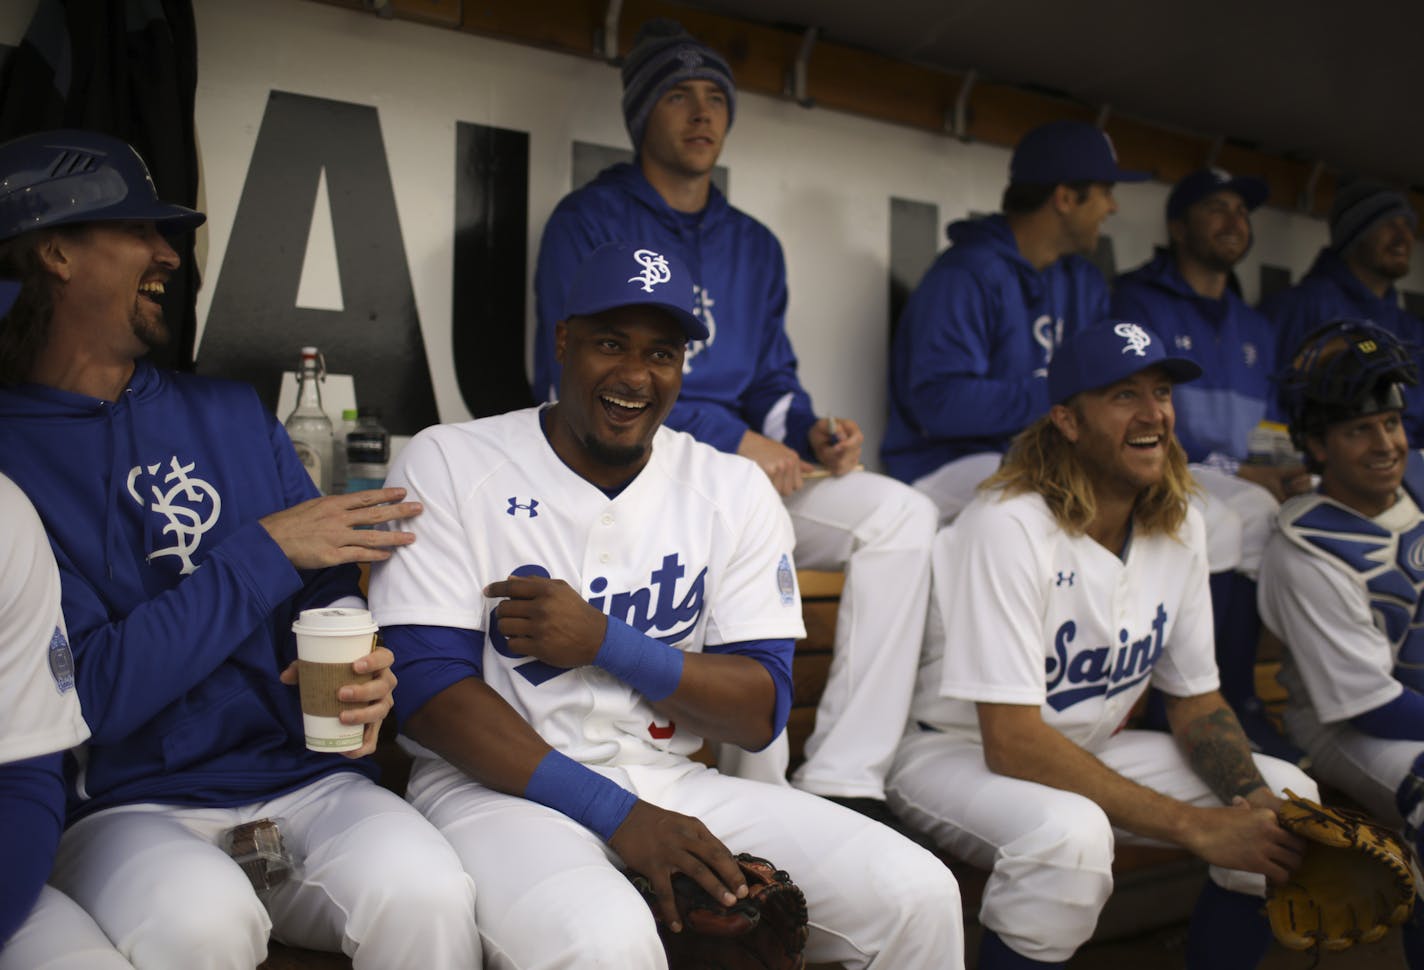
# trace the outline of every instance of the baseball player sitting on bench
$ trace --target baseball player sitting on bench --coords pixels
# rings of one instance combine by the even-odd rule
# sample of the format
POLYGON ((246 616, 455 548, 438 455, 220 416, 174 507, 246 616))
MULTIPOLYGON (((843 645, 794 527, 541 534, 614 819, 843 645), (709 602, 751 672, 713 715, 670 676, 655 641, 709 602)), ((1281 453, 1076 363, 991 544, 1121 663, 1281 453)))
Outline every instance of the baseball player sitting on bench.
POLYGON ((1256 751, 1299 763, 1303 755, 1282 737, 1256 696, 1255 671, 1261 625, 1256 606, 1260 559, 1282 499, 1310 489, 1310 478, 1298 461, 1279 464, 1249 462, 1249 435, 1264 420, 1278 420, 1273 381, 1277 371, 1274 332, 1271 322, 1247 305, 1228 283, 1233 269, 1247 253, 1252 241, 1251 213, 1269 197, 1266 181, 1248 176, 1234 177, 1218 167, 1191 172, 1174 186, 1165 205, 1170 248, 1114 282, 1111 316, 1139 322, 1204 368, 1204 376, 1176 396, 1177 437, 1188 457, 1206 527, 1218 671, 1222 690, 1256 751))
POLYGON ((890 474, 930 496, 944 521, 952 520, 973 497, 978 484, 994 472, 1014 435, 1044 411, 1047 364, 1065 337, 1105 317, 1108 309, 1108 288, 1100 270, 1088 259, 1096 251, 1103 222, 1117 210, 1113 184, 1148 179, 1150 173, 1120 169, 1109 135, 1092 124, 1055 120, 1025 133, 1013 151, 1000 214, 955 221, 947 229, 951 244, 924 274, 901 314, 890 355, 889 414, 881 456, 890 474))
POLYGON ((401 798, 375 784, 364 760, 391 702, 390 652, 379 648, 355 664, 375 679, 342 689, 344 700, 367 703, 340 715, 347 724, 365 723, 365 744, 349 758, 307 751, 295 681, 283 672, 296 657, 291 625, 300 609, 360 602, 356 562, 384 559, 410 535, 356 528, 418 513, 397 488, 320 498, 282 428, 246 385, 163 371, 143 358, 169 337, 157 298, 179 259, 164 234, 192 231, 203 214, 159 201, 143 160, 123 141, 87 131, 32 134, 0 145, 0 273, 20 279, 23 290, 0 331, 0 466, 35 503, 58 562, 77 693, 93 737, 67 765, 69 827, 61 840, 51 882, 85 908, 135 967, 250 969, 265 959, 268 935, 305 947, 346 951, 358 968, 464 968, 479 965, 471 883, 447 843, 401 798), (286 845, 298 859, 297 872, 260 898, 242 869, 217 843, 228 828, 265 817, 280 818, 286 845))
MULTIPOLYGON (((1424 455, 1410 449, 1404 425, 1408 388, 1417 384, 1417 368, 1410 350, 1385 329, 1359 321, 1336 321, 1308 336, 1282 381, 1282 394, 1293 439, 1320 478, 1320 491, 1284 503, 1260 569, 1261 618, 1287 645, 1279 680, 1289 689, 1284 721, 1289 737, 1310 753, 1314 774, 1350 796, 1377 818, 1398 823, 1417 852, 1424 847, 1424 630, 1420 623, 1424 522, 1424 455)), ((1410 968, 1424 968, 1424 932, 1418 905, 1403 935, 1410 968)))
MULTIPOLYGON (((759 463, 782 496, 796 535, 795 559, 803 569, 845 570, 845 582, 838 608, 832 662, 802 763, 791 784, 891 823, 884 806, 884 780, 905 722, 929 603, 929 541, 936 527, 936 512, 924 497, 885 476, 857 470, 864 438, 854 420, 818 418, 797 374, 797 362, 785 329, 787 286, 782 246, 768 228, 729 204, 711 177, 733 116, 736 90, 726 61, 670 20, 645 24, 623 66, 623 112, 637 157, 633 163, 614 165, 560 202, 545 227, 535 275, 539 332, 535 344, 535 400, 552 400, 557 391, 556 324, 566 317, 565 290, 582 258, 603 242, 638 238, 655 250, 695 254, 696 312, 709 334, 688 344, 682 392, 666 423, 724 452, 738 454, 759 463), (818 480, 805 477, 813 460, 831 474, 818 480)), ((727 745, 718 757, 723 772, 783 783, 789 753, 784 736, 766 751, 751 757, 727 745)))
POLYGON ((1048 375, 1049 413, 1023 431, 981 493, 934 543, 935 595, 910 726, 888 781, 889 802, 901 818, 959 857, 992 871, 983 896, 980 968, 1062 966, 1089 937, 1111 891, 1114 840, 1180 845, 1211 863, 1211 877, 1194 913, 1187 954, 1189 968, 1254 967, 1271 941, 1260 900, 1267 878, 1283 880, 1299 860, 1302 844, 1275 821, 1282 788, 1313 799, 1316 786, 1292 764, 1252 753, 1235 717, 1217 690, 1201 515, 1189 505, 1186 460, 1173 435, 1172 385, 1201 373, 1192 361, 1167 355, 1159 339, 1135 323, 1107 322, 1070 337, 1054 356, 1048 375), (1165 693, 1171 734, 1121 729, 1149 682, 1165 693))
MULTIPOLYGON (((0 475, 0 521, 5 522, 6 540, 0 551, 0 670, 5 671, 4 702, 0 704, 0 816, 6 820, 6 838, 0 842, 0 871, 6 875, 0 886, 0 970, 66 970, 128 970, 129 966, 89 916, 68 897, 46 884, 62 829, 65 791, 62 773, 62 752, 89 737, 74 687, 73 660, 60 608, 60 578, 41 523, 22 491, 10 479, 0 475)), ((18 284, 0 280, 0 319, 5 315, 18 292, 18 284)))
POLYGON ((666 967, 650 908, 621 871, 624 865, 650 878, 670 923, 675 921, 669 881, 680 870, 724 902, 745 888, 728 848, 765 857, 787 870, 805 892, 811 919, 807 961, 901 970, 962 966, 962 919, 957 884, 936 857, 883 825, 806 792, 729 776, 689 759, 707 737, 761 749, 782 731, 790 702, 792 641, 803 634, 788 515, 759 468, 662 426, 681 386, 687 341, 705 339, 707 329, 693 313, 693 281, 679 258, 646 244, 609 243, 590 253, 568 284, 555 347, 561 370, 558 403, 418 433, 389 473, 425 510, 409 527, 418 541, 374 569, 370 602, 396 658, 402 684, 395 708, 404 736, 420 744, 407 796, 453 843, 477 885, 476 914, 490 967, 666 967))

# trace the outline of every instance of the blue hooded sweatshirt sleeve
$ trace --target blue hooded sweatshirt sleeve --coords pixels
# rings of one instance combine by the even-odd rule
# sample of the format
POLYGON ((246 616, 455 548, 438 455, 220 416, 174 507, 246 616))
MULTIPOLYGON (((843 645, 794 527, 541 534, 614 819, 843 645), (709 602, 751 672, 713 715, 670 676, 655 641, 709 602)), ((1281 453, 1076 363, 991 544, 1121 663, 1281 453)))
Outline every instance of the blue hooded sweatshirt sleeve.
MULTIPOLYGON (((1321 325, 1339 319, 1356 319, 1370 321, 1389 331, 1414 349, 1416 362, 1424 371, 1424 322, 1401 308, 1397 292, 1392 288, 1381 297, 1366 287, 1337 253, 1327 247, 1321 250, 1311 268, 1298 284, 1263 301, 1259 309, 1276 327, 1277 357, 1283 367, 1289 363, 1305 338, 1321 325)), ((1424 442, 1424 385, 1405 390, 1404 424, 1411 443, 1424 442)))
POLYGON ((890 412, 881 456, 889 473, 909 483, 956 459, 974 453, 1004 451, 1015 434, 1048 411, 1046 373, 1051 354, 1064 337, 1107 316, 1107 287, 1096 267, 1081 257, 1067 255, 1039 272, 1022 257, 1007 222, 1001 215, 954 223, 947 230, 953 245, 938 257, 911 296, 898 323, 890 357, 890 412))
POLYGON ((1173 389, 1176 418, 1175 432, 1190 461, 1210 464, 1231 475, 1248 455, 1249 434, 1262 420, 1276 417, 1275 391, 1272 381, 1276 371, 1274 333, 1270 322, 1228 288, 1219 300, 1198 295, 1181 275, 1169 253, 1161 252, 1145 265, 1116 279, 1111 307, 1113 317, 1143 324, 1165 341, 1172 353, 1191 358, 1203 368, 1202 377, 1173 389))
POLYGON ((797 377, 796 360, 784 328, 787 294, 783 254, 778 241, 764 226, 729 205, 715 185, 702 213, 678 213, 665 203, 634 164, 612 165, 589 184, 564 197, 552 214, 542 236, 535 277, 537 327, 532 391, 541 401, 556 397, 559 369, 555 356, 554 328, 563 315, 564 286, 582 259, 601 243, 618 240, 677 252, 693 272, 698 301, 696 311, 710 330, 709 339, 689 344, 681 393, 666 423, 726 452, 735 452, 748 428, 784 442, 810 458, 807 434, 815 419, 811 402, 797 377))
POLYGON ((162 372, 141 361, 124 395, 112 403, 29 384, 0 390, 0 462, 31 498, 45 524, 61 573, 62 603, 74 652, 77 690, 92 734, 71 810, 83 813, 113 804, 144 800, 193 804, 242 804, 286 790, 333 770, 369 770, 348 761, 305 751, 297 693, 276 677, 295 653, 290 626, 297 610, 360 594, 355 566, 301 573, 292 566, 259 519, 317 495, 280 425, 246 385, 162 372))

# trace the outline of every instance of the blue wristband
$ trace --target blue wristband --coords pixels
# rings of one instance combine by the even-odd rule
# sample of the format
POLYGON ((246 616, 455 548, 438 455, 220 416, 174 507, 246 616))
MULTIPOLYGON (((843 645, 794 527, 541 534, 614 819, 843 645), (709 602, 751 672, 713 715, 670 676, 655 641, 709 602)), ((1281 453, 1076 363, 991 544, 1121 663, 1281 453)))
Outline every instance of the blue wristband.
POLYGON ((555 750, 551 750, 536 767, 526 787, 524 797, 559 811, 593 831, 608 841, 630 812, 638 798, 618 784, 555 750))
POLYGON ((680 684, 685 658, 683 651, 647 636, 620 620, 609 616, 605 636, 593 663, 635 689, 650 701, 659 701, 673 694, 680 684))

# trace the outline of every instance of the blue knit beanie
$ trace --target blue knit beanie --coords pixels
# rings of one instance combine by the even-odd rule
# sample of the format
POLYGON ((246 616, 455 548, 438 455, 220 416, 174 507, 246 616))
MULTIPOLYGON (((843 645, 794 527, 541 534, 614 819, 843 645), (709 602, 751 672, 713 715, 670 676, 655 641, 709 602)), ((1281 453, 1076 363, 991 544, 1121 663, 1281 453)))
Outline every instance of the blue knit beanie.
POLYGON ((1338 191, 1329 215, 1330 248, 1341 255, 1355 242, 1381 221, 1403 215, 1409 223, 1412 230, 1418 227, 1418 215, 1403 193, 1377 182, 1358 179, 1338 191))
POLYGON ((705 80, 717 84, 726 95, 729 128, 734 117, 736 90, 730 68, 722 56, 692 36, 675 20, 660 18, 645 23, 640 29, 622 67, 623 94, 622 107, 626 125, 636 152, 640 148, 647 120, 658 100, 674 85, 691 80, 705 80))

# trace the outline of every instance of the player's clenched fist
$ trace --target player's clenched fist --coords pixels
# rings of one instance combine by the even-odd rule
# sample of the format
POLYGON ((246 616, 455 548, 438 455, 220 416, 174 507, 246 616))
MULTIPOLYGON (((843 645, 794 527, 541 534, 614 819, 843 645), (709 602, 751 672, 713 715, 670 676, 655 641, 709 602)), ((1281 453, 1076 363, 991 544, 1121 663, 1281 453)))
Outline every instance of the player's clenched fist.
POLYGON ((682 872, 691 878, 714 898, 729 906, 747 895, 748 890, 740 867, 728 849, 696 818, 668 811, 639 799, 608 842, 629 869, 641 873, 649 880, 666 924, 676 933, 682 929, 671 881, 673 873, 682 872))
POLYGON ((483 591, 488 598, 504 598, 496 610, 498 631, 507 639, 511 649, 559 667, 570 668, 593 663, 606 633, 607 617, 591 606, 564 581, 541 577, 514 577, 490 584, 483 591))

